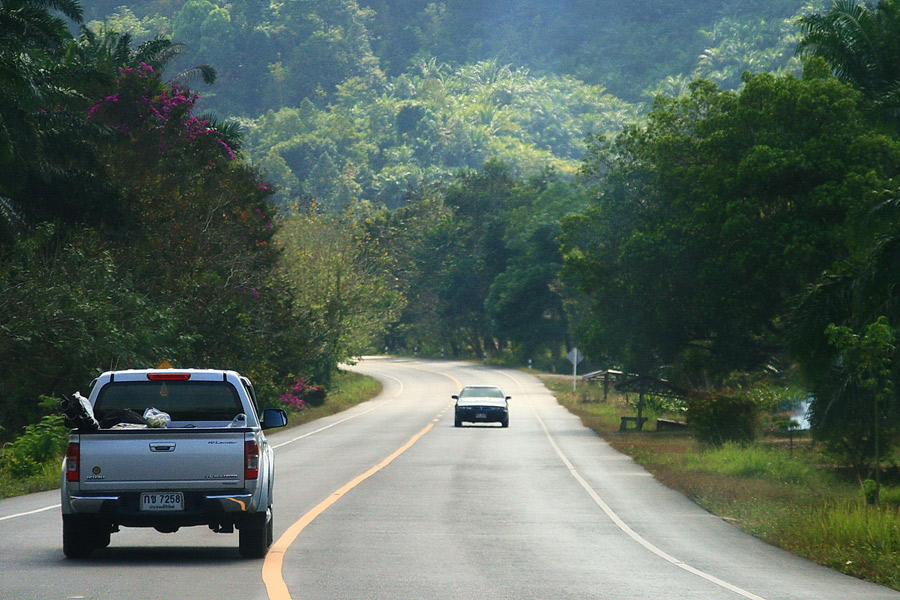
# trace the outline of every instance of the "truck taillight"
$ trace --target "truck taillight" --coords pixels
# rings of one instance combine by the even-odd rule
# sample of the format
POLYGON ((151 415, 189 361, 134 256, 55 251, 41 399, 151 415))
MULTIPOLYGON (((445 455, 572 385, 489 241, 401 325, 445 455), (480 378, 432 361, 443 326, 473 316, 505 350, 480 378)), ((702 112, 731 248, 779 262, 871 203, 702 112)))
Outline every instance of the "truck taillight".
POLYGON ((78 482, 80 477, 80 450, 79 443, 75 442, 70 442, 67 447, 65 465, 65 479, 69 482, 78 482))
POLYGON ((247 440, 245 443, 245 471, 244 478, 247 479, 254 480, 258 478, 259 472, 259 449, 257 443, 252 440, 247 440))

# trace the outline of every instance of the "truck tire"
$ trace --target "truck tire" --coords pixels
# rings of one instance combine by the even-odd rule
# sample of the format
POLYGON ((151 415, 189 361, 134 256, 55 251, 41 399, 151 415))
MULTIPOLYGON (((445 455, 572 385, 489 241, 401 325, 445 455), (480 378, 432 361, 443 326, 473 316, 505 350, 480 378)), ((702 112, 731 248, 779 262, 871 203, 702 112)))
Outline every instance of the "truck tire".
POLYGON ((63 515, 63 552, 66 557, 72 559, 84 559, 89 557, 95 548, 94 540, 95 536, 90 520, 78 515, 63 515))
POLYGON ((239 528, 239 554, 245 558, 264 558, 272 542, 273 536, 273 521, 271 507, 265 512, 257 513, 247 516, 239 528))

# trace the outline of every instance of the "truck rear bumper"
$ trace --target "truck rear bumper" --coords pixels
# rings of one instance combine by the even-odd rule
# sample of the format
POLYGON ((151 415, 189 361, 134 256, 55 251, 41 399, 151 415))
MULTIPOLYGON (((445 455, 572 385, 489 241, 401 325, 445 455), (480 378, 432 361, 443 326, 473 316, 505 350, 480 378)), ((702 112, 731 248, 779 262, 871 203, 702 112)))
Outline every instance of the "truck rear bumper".
POLYGON ((73 495, 68 498, 68 510, 64 509, 64 513, 91 516, 111 524, 135 527, 175 527, 206 524, 211 525, 239 522, 244 514, 257 512, 252 493, 226 494, 200 494, 187 492, 185 496, 185 509, 180 511, 141 511, 138 502, 138 494, 132 493, 117 495, 73 495))
MULTIPOLYGON (((96 514, 112 512, 134 512, 129 510, 121 510, 125 505, 130 504, 121 495, 92 496, 69 496, 69 502, 73 512, 81 514, 96 514)), ((246 512, 251 505, 253 498, 252 494, 245 494, 209 495, 204 495, 201 502, 206 505, 205 509, 218 510, 225 513, 246 512)))

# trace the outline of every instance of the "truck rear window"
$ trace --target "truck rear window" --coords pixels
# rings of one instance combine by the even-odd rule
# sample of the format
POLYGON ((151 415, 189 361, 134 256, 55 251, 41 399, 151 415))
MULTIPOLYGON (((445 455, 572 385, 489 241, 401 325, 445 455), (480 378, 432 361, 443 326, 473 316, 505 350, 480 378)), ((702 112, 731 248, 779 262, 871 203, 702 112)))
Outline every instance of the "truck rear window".
POLYGON ((135 382, 114 382, 102 387, 93 408, 96 418, 102 421, 107 414, 116 410, 129 409, 142 415, 147 408, 156 408, 169 414, 173 421, 229 421, 243 411, 240 399, 236 390, 230 383, 219 381, 139 381, 135 382))

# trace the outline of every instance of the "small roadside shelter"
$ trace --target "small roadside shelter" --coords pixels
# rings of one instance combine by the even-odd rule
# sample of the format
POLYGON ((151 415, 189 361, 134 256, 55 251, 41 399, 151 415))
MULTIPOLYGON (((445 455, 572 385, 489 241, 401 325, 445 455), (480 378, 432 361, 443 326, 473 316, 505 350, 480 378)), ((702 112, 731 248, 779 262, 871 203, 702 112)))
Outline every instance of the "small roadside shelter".
POLYGON ((689 390, 671 384, 666 380, 647 375, 634 375, 616 384, 615 389, 623 393, 638 393, 637 412, 637 417, 621 416, 620 431, 626 431, 629 422, 634 422, 636 430, 641 431, 644 423, 647 419, 642 414, 646 395, 669 398, 687 399, 689 390))

